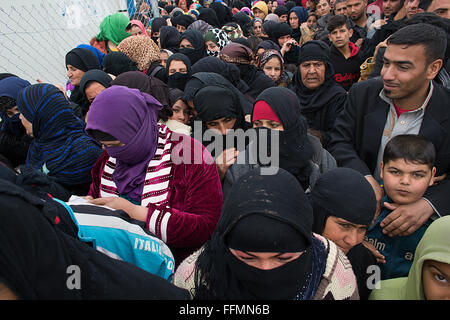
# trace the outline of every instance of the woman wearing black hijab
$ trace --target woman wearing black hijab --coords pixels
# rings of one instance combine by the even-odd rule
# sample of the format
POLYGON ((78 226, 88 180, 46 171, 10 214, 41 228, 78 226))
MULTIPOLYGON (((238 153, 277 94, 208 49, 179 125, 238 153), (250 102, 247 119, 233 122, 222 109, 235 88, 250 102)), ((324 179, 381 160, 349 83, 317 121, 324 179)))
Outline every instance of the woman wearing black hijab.
POLYGON ((92 69, 100 69, 100 63, 96 55, 90 50, 82 48, 74 48, 66 54, 65 60, 65 64, 68 71, 67 74, 71 84, 75 87, 70 94, 70 100, 77 116, 83 119, 89 109, 90 104, 85 97, 79 86, 81 79, 85 72, 92 69))
POLYGON ((292 68, 296 68, 298 63, 300 48, 298 45, 295 45, 296 42, 293 43, 293 39, 292 34, 293 34, 292 29, 288 24, 284 23, 277 23, 274 27, 271 36, 271 40, 280 46, 280 50, 284 58, 285 64, 293 64, 292 68))
POLYGON ((237 42, 231 42, 223 48, 219 54, 219 58, 223 61, 234 64, 239 68, 240 72, 241 78, 251 89, 245 94, 254 100, 259 94, 267 88, 275 86, 275 83, 261 70, 256 68, 254 64, 255 60, 255 56, 250 48, 237 42))
POLYGON ((125 53, 117 51, 118 52, 111 52, 106 55, 103 60, 103 70, 107 73, 112 75, 117 76, 122 73, 129 71, 139 71, 138 67, 136 62, 132 61, 125 53))
MULTIPOLYGON (((244 150, 246 146, 245 139, 239 142, 234 134, 235 130, 242 129, 242 133, 251 126, 245 120, 244 114, 240 105, 238 95, 231 89, 222 85, 217 85, 209 84, 196 92, 193 102, 196 115, 193 121, 200 120, 202 124, 201 141, 207 148, 215 159, 220 178, 223 179, 227 170, 237 155, 238 151, 244 150), (213 141, 203 141, 203 139, 209 139, 205 135, 207 129, 213 136, 213 141)), ((197 125, 194 125, 194 138, 196 138, 199 134, 197 125)))
POLYGON ((159 45, 161 49, 166 49, 172 52, 178 52, 178 50, 180 43, 180 34, 178 30, 174 27, 172 26, 161 26, 160 31, 159 42, 157 42, 159 45))
POLYGON ((210 25, 216 28, 221 28, 222 26, 220 23, 215 11, 211 8, 200 8, 199 11, 199 17, 198 19, 206 22, 210 25))
POLYGON ((233 15, 232 21, 238 23, 242 30, 245 37, 249 37, 251 34, 252 21, 251 19, 246 13, 242 12, 237 12, 237 13, 233 15))
POLYGON ((101 70, 94 69, 86 72, 83 76, 80 83, 80 89, 83 94, 90 104, 100 92, 107 88, 111 86, 112 78, 105 72, 101 70))
POLYGON ((231 22, 233 17, 232 11, 230 7, 224 5, 223 3, 214 2, 210 4, 209 8, 215 11, 219 21, 220 25, 222 26, 229 22, 231 22))
MULTIPOLYGON (((249 86, 240 78, 240 71, 236 65, 229 63, 223 61, 216 57, 209 56, 201 59, 195 63, 192 67, 192 74, 200 72, 211 72, 218 73, 229 81, 230 81, 233 86, 237 88, 240 92, 245 93, 250 90, 249 86)), ((249 114, 251 111, 249 109, 249 114)))
POLYGON ((202 58, 206 56, 205 40, 203 36, 200 31, 192 29, 182 32, 180 39, 180 47, 177 51, 187 56, 190 60, 192 65, 202 58))
POLYGON ((354 274, 345 257, 334 244, 319 236, 312 234, 312 209, 303 190, 294 177, 282 168, 272 175, 265 175, 258 169, 247 173, 234 185, 229 198, 224 204, 221 216, 210 241, 180 265, 175 273, 174 284, 189 290, 196 300, 288 300, 357 299, 358 295, 354 274))
POLYGON ((248 98, 248 97, 238 90, 231 82, 221 75, 215 72, 197 72, 192 75, 186 84, 184 91, 183 100, 187 102, 191 107, 194 107, 193 102, 195 96, 198 91, 202 88, 207 85, 221 85, 226 87, 232 90, 238 97, 240 105, 243 111, 246 118, 247 122, 250 122, 250 118, 252 107, 252 102, 248 98))
POLYGON ((177 88, 182 91, 184 91, 187 82, 192 75, 191 62, 189 58, 185 55, 181 53, 176 53, 171 55, 168 59, 166 64, 166 68, 168 75, 168 79, 167 84, 169 88, 177 88))
POLYGON ((318 40, 311 40, 302 45, 300 49, 299 66, 297 70, 294 74, 290 88, 297 94, 300 102, 302 115, 307 119, 308 125, 312 132, 320 138, 322 145, 326 148, 330 138, 330 131, 334 128, 334 124, 336 117, 343 108, 347 98, 346 91, 336 81, 334 77, 334 69, 330 61, 330 50, 327 44, 318 40), (309 81, 313 78, 314 82, 309 81))
POLYGON ((161 17, 155 17, 151 23, 151 36, 152 40, 156 43, 158 43, 158 39, 160 36, 160 31, 161 27, 166 26, 167 26, 167 23, 165 19, 161 17))
POLYGON ((305 190, 313 186, 321 170, 313 160, 314 149, 308 137, 306 120, 301 115, 297 97, 289 89, 281 87, 273 87, 265 90, 259 95, 254 103, 252 121, 256 139, 252 140, 245 152, 240 154, 236 162, 228 170, 223 183, 223 192, 224 200, 228 197, 229 189, 243 174, 256 167, 269 167, 283 168, 295 176, 305 190), (264 159, 264 155, 270 155, 270 159, 264 159), (251 157, 257 155, 256 160, 251 157))
POLYGON ((371 273, 367 271, 369 266, 377 264, 376 258, 362 243, 368 229, 375 215, 377 208, 376 197, 370 184, 362 174, 350 168, 336 168, 325 173, 318 179, 310 195, 314 213, 313 226, 312 230, 334 242, 347 256, 351 264, 357 279, 359 295, 361 300, 367 300, 371 292, 367 285, 367 281, 371 273))

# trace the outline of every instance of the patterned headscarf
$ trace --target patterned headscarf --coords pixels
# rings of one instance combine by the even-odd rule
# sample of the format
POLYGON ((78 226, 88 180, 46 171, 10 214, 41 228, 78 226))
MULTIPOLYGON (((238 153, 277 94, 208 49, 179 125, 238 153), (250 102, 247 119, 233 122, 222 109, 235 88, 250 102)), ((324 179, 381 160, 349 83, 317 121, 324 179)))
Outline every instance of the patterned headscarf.
POLYGON ((254 63, 254 54, 250 48, 239 43, 231 42, 223 48, 219 54, 219 57, 222 61, 235 64, 244 64, 248 65, 254 63))
POLYGON ((125 53, 131 60, 136 62, 139 70, 143 71, 149 68, 152 63, 160 59, 160 49, 151 38, 143 35, 137 36, 131 36, 123 40, 117 47, 119 51, 125 53))
POLYGON ((17 105, 21 113, 32 125, 34 139, 29 149, 25 166, 41 170, 45 173, 55 178, 57 182, 66 185, 72 185, 90 183, 92 167, 102 152, 102 148, 85 134, 83 122, 75 116, 70 104, 59 89, 50 84, 35 84, 25 88, 17 97, 17 105))
POLYGON ((219 53, 229 42, 230 41, 225 31, 215 28, 207 31, 204 36, 205 42, 207 41, 211 41, 215 43, 219 48, 219 51, 212 51, 208 49, 207 48, 206 52, 208 56, 213 56, 217 57, 219 53))
POLYGON ((243 37, 243 32, 239 24, 235 23, 227 23, 226 25, 222 27, 222 30, 225 31, 228 36, 228 37, 230 40, 243 37))
POLYGON ((278 50, 270 49, 269 50, 265 50, 263 53, 258 56, 257 61, 257 66, 261 69, 263 69, 264 65, 272 58, 275 56, 279 58, 281 63, 281 73, 283 73, 284 69, 284 62, 283 58, 281 54, 278 50))

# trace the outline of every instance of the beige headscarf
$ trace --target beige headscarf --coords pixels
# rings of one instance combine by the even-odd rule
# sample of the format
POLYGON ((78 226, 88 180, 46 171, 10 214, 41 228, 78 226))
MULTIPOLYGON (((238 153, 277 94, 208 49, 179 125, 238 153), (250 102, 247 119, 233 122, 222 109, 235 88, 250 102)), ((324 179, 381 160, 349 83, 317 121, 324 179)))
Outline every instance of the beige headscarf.
POLYGON ((136 62, 138 69, 142 71, 147 70, 152 63, 160 59, 160 50, 156 43, 149 37, 142 35, 137 35, 135 36, 131 36, 121 41, 118 46, 117 49, 121 52, 125 53, 132 61, 136 62))

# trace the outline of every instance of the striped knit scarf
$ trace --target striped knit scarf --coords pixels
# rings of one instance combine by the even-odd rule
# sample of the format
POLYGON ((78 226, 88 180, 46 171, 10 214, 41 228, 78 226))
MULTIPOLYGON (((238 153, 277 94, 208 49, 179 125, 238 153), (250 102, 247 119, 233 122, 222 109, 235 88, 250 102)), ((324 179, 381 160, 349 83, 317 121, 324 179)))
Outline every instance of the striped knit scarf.
MULTIPOLYGON (((146 207, 150 204, 161 206, 167 205, 169 200, 168 196, 169 192, 169 184, 172 177, 171 169, 172 169, 171 153, 172 149, 172 144, 170 140, 171 132, 166 125, 158 124, 159 128, 158 147, 154 156, 148 164, 143 191, 141 197, 141 205, 146 207)), ((101 178, 100 191, 101 197, 110 197, 119 195, 117 187, 113 179, 113 175, 116 163, 116 159, 110 157, 106 164, 101 178)))
POLYGON ((28 121, 32 123, 34 139, 29 149, 26 161, 26 166, 41 170, 47 175, 55 178, 57 182, 67 185, 74 185, 87 183, 91 182, 91 168, 102 152, 101 147, 85 134, 83 122, 75 116, 68 102, 61 91, 51 84, 36 84, 26 88, 18 95, 17 104, 21 113, 28 121))

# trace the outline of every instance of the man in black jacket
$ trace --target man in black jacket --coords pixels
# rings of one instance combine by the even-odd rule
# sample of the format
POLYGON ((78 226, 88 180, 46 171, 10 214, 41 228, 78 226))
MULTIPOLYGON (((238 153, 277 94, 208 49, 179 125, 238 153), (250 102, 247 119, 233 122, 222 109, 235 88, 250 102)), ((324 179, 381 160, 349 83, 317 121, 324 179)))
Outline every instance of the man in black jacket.
POLYGON ((394 136, 400 134, 420 134, 432 141, 436 149, 437 155, 436 167, 437 171, 434 186, 429 188, 423 198, 410 205, 399 205, 382 223, 385 232, 391 236, 411 234, 434 214, 438 216, 449 214, 450 208, 450 150, 450 125, 448 104, 450 100, 450 91, 432 81, 442 67, 447 40, 445 32, 439 28, 426 24, 416 24, 400 29, 389 38, 380 79, 372 79, 354 85, 349 92, 347 103, 343 111, 336 120, 335 129, 331 134, 330 151, 340 166, 353 168, 364 174, 373 187, 379 201, 384 193, 379 184, 379 165, 386 143, 394 136))
POLYGON ((351 28, 349 19, 344 15, 334 15, 329 21, 327 27, 329 34, 328 36, 332 44, 330 52, 330 60, 334 68, 335 74, 334 76, 337 82, 347 91, 350 89, 353 84, 357 82, 360 77, 360 65, 364 62, 363 57, 359 49, 354 43, 350 41, 353 31, 351 28))

